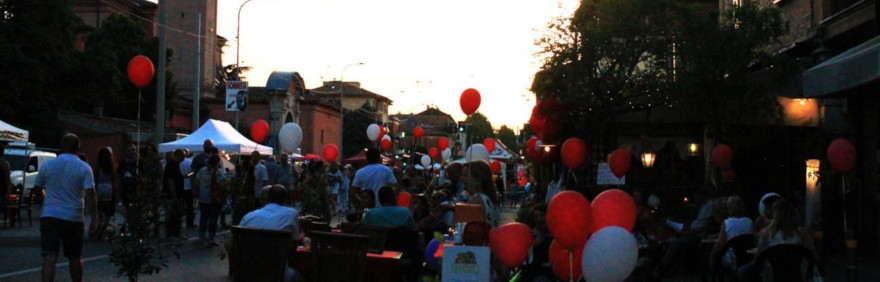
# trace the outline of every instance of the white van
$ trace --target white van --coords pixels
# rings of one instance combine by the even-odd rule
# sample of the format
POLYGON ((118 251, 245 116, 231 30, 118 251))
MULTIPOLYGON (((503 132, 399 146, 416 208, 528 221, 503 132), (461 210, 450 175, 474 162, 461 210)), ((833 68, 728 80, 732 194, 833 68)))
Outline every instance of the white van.
POLYGON ((56 158, 56 154, 48 151, 37 149, 33 143, 13 142, 5 150, 5 159, 9 162, 11 170, 11 180, 16 191, 23 191, 23 195, 29 195, 39 173, 41 166, 50 160, 56 158), (26 170, 26 174, 22 172, 26 170))

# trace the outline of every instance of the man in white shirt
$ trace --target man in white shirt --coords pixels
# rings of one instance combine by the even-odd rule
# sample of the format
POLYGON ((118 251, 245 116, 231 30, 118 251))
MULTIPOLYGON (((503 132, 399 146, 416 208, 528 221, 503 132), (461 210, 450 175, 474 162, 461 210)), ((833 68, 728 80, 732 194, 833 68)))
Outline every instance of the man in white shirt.
MULTIPOLYGON (((193 203, 194 201, 192 189, 191 173, 193 173, 192 168, 192 158, 184 158, 179 165, 182 174, 184 178, 184 192, 182 196, 181 194, 180 200, 182 203, 185 210, 184 212, 186 217, 186 224, 187 228, 191 228, 195 227, 194 222, 194 207, 193 203)), ((189 151, 184 148, 185 156, 189 157, 189 151)))
POLYGON ((78 137, 72 133, 62 136, 60 147, 61 153, 58 157, 43 164, 37 177, 34 189, 44 189, 45 197, 40 222, 40 227, 43 263, 41 272, 43 281, 54 281, 57 260, 59 249, 63 247, 64 254, 69 260, 69 270, 72 281, 82 281, 83 264, 81 260, 84 231, 83 215, 84 207, 88 209, 91 219, 90 230, 97 228, 96 208, 97 200, 93 172, 89 165, 79 159, 76 154, 79 150, 80 144, 78 137))
POLYGON ((267 185, 269 180, 266 166, 261 163, 261 154, 257 151, 253 151, 251 155, 251 161, 254 165, 254 183, 255 203, 255 207, 261 207, 260 198, 261 192, 263 187, 267 185))
MULTIPOLYGON (((265 196, 263 200, 266 204, 261 208, 253 211, 245 215, 241 221, 240 226, 258 229, 279 230, 284 230, 292 232, 294 242, 298 242, 300 238, 298 215, 296 210, 286 205, 287 199, 287 190, 283 185, 276 185, 263 188, 265 196)), ((285 281, 303 280, 297 278, 296 272, 288 266, 285 275, 285 281)), ((296 243, 291 246, 299 245, 296 243)))
POLYGON ((379 207, 381 206, 378 195, 378 190, 382 187, 396 185, 397 181, 392 170, 388 167, 380 163, 380 151, 377 149, 369 149, 367 152, 367 160, 369 164, 357 171, 351 184, 351 191, 357 194, 359 201, 363 203, 363 197, 358 193, 362 191, 372 191, 373 193, 375 207, 379 207))

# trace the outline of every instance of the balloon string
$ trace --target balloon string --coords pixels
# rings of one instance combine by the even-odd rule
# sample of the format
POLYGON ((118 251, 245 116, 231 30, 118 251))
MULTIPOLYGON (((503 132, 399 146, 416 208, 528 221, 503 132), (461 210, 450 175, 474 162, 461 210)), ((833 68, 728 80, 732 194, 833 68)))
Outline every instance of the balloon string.
POLYGON ((574 281, 573 272, 573 251, 569 251, 569 273, 570 271, 569 281, 572 282, 574 281))
POLYGON ((136 165, 135 163, 136 171, 136 175, 140 174, 139 173, 139 168, 140 164, 139 161, 140 149, 141 130, 140 132, 141 112, 142 88, 138 88, 138 100, 137 123, 137 136, 136 165))

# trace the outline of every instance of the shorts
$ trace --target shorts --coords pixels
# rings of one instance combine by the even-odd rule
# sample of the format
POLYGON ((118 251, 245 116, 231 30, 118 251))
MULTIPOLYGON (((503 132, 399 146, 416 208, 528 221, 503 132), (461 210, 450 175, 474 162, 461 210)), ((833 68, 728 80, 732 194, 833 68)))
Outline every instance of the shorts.
POLYGON ((98 204, 98 211, 106 217, 109 218, 114 216, 116 211, 116 206, 114 202, 112 201, 99 201, 98 204))
POLYGON ((80 222, 74 222, 48 217, 44 217, 40 219, 40 227, 42 251, 42 255, 53 254, 58 255, 60 247, 63 247, 64 255, 69 258, 74 257, 81 257, 83 244, 84 232, 84 223, 80 222))

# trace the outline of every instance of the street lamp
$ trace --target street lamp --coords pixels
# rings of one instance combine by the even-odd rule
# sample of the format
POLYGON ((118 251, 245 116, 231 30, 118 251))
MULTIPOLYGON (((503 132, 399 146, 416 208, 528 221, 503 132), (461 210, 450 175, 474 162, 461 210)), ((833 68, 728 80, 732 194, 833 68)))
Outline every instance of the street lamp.
POLYGON ((652 168, 656 159, 656 154, 650 151, 651 150, 646 150, 641 156, 641 161, 644 167, 647 168, 652 168))
POLYGON ((240 23, 241 11, 245 4, 246 4, 253 0, 247 0, 241 4, 238 11, 237 23, 236 40, 236 72, 240 79, 240 68, 239 64, 240 60, 239 61, 240 47, 240 23))
POLYGON ((344 146, 344 111, 343 103, 344 85, 344 74, 346 69, 351 66, 359 66, 364 65, 364 62, 359 62, 357 63, 349 64, 343 67, 340 76, 340 88, 339 92, 340 100, 339 104, 340 128, 340 136, 339 149, 341 153, 344 161, 345 156, 343 148, 344 146))

